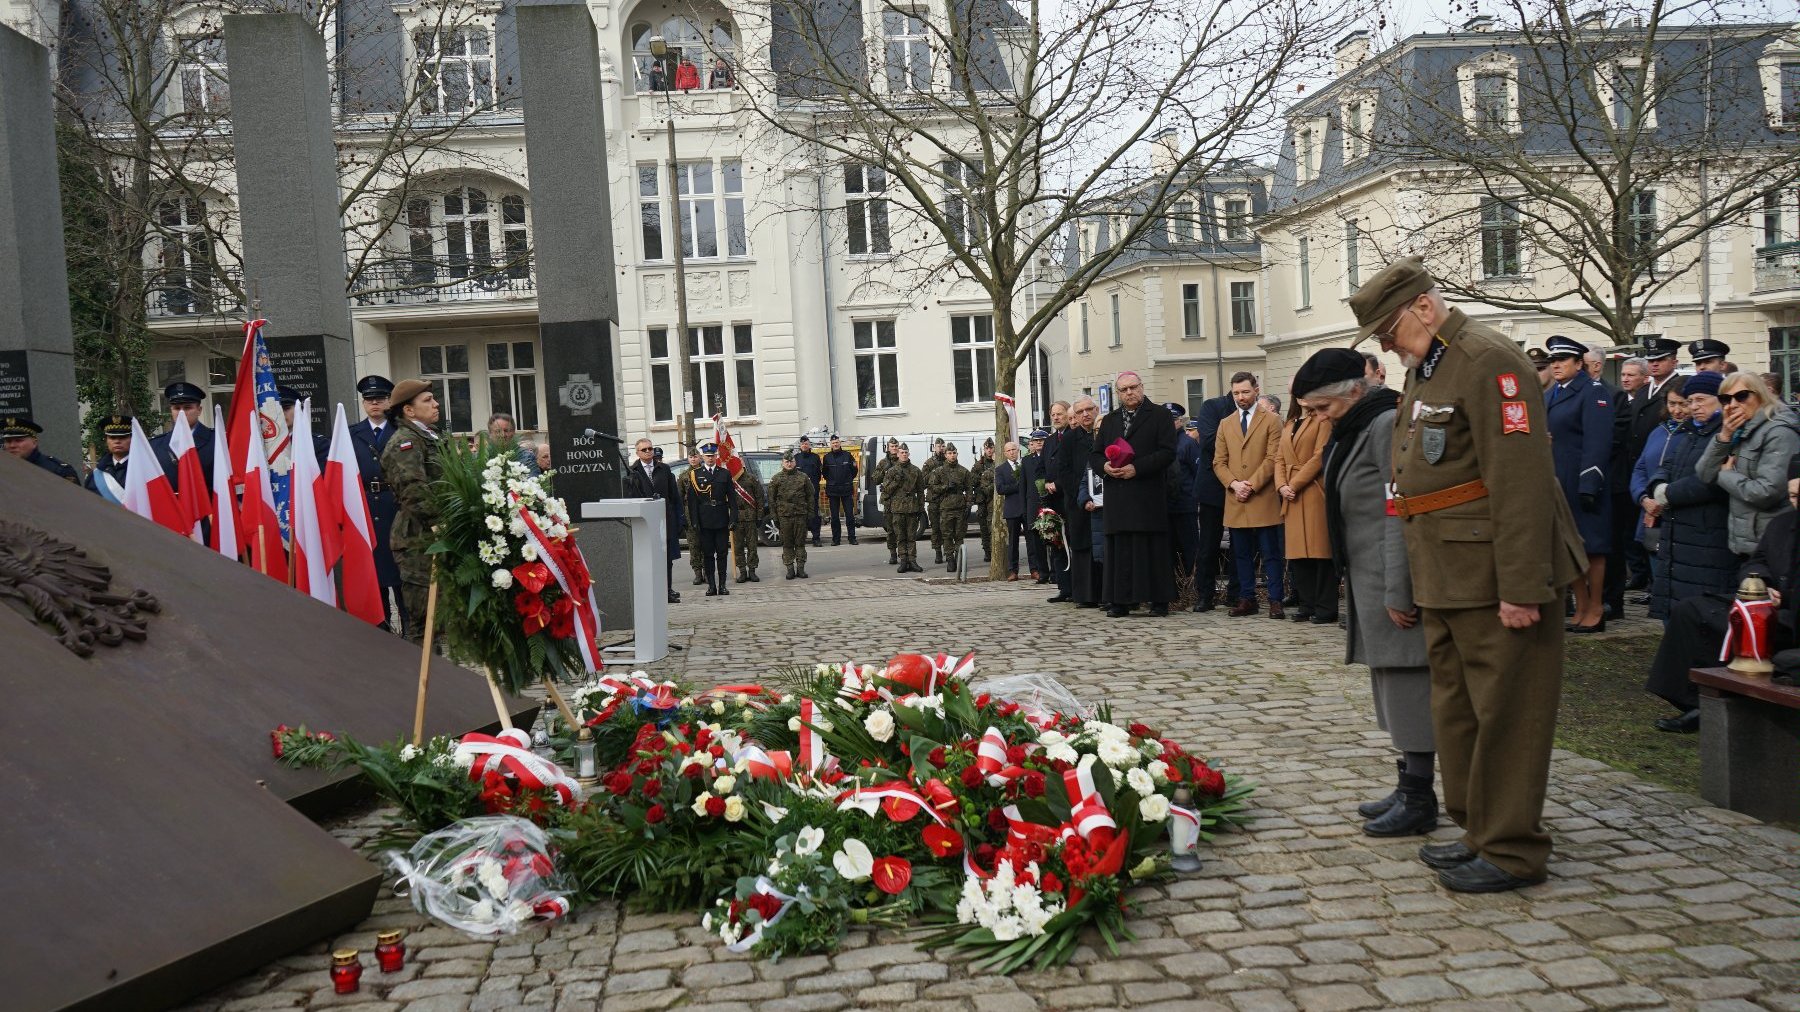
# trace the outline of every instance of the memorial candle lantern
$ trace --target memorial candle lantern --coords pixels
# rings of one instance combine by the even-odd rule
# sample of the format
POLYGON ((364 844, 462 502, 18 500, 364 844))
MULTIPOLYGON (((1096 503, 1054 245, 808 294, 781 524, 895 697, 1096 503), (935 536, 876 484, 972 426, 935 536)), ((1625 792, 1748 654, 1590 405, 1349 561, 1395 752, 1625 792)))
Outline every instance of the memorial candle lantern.
POLYGON ((1195 852, 1199 837, 1198 813, 1191 807, 1193 803, 1191 789, 1181 785, 1174 792, 1168 820, 1168 832, 1171 854, 1171 869, 1180 872, 1193 872, 1202 869, 1202 863, 1195 852))
POLYGON ((341 994, 355 993, 359 990, 362 970, 357 949, 341 949, 334 951, 332 959, 333 963, 330 973, 336 993, 341 994))
POLYGON ((596 747, 593 740, 591 728, 584 726, 580 731, 574 747, 577 779, 583 786, 590 786, 597 782, 596 747))
POLYGON ((1743 674, 1767 676, 1773 671, 1769 639, 1775 607, 1763 578, 1753 574, 1741 581, 1728 620, 1728 629, 1720 658, 1731 670, 1743 674))
POLYGON ((392 973, 400 971, 405 964, 406 948, 402 940, 403 932, 399 930, 389 930, 378 933, 375 952, 381 973, 392 973))

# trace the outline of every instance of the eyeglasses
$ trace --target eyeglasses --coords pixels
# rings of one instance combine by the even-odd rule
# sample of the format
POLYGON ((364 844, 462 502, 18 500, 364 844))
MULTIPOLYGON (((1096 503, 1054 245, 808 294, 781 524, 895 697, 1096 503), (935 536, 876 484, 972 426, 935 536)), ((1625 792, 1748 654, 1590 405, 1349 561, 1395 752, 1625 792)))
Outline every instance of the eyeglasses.
POLYGON ((643 455, 649 455, 653 453, 653 448, 645 447, 637 448, 636 452, 643 455))
POLYGON ((1394 332, 1402 316, 1406 311, 1407 307, 1402 305, 1387 322, 1383 327, 1377 329, 1373 335, 1380 345, 1390 345, 1397 340, 1397 336, 1394 332))
POLYGON ((1720 395, 1724 398, 1740 404, 1745 404, 1752 398, 1757 396, 1754 391, 1745 389, 1726 394, 1720 395))

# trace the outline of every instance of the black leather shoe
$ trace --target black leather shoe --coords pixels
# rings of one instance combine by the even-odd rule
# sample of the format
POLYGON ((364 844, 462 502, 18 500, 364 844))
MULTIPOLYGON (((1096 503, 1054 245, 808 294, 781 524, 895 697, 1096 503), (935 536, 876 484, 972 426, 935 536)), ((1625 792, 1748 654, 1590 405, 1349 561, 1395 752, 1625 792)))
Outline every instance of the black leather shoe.
POLYGON ((1099 608, 1099 606, 1097 602, 1081 602, 1076 604, 1076 608, 1089 609, 1099 608))
POLYGON ((1478 856, 1473 859, 1456 867, 1440 870, 1438 876, 1440 883, 1453 891, 1468 893, 1493 893, 1513 890, 1543 882, 1544 878, 1528 879, 1512 875, 1478 856))
POLYGON ((668 593, 668 604, 676 604, 681 602, 681 595, 677 592, 671 590, 668 593))
POLYGON ((1438 801, 1432 788, 1432 777, 1403 774, 1399 778, 1399 800, 1388 811, 1363 825, 1364 835, 1380 838, 1423 834, 1433 830, 1437 827, 1438 801))
POLYGON ((1654 722, 1654 726, 1660 731, 1671 733, 1688 734, 1698 733, 1700 722, 1700 712, 1697 708, 1683 712, 1680 716, 1659 719, 1654 722))
POLYGON ((1214 610, 1216 606, 1216 602, 1212 599, 1202 599, 1195 604, 1193 610, 1196 613, 1205 613, 1214 610))
POLYGON ((718 592, 720 596, 727 596, 731 593, 728 586, 723 582, 721 582, 718 592))
POLYGON ((1112 606, 1107 609, 1106 613, 1109 618, 1123 618, 1131 613, 1128 609, 1116 606, 1112 606))
POLYGON ((1441 870, 1454 868, 1477 859, 1478 855, 1461 840, 1445 843, 1425 844, 1418 850, 1418 857, 1427 866, 1441 870))
POLYGON ((1299 623, 1306 622, 1312 619, 1313 614, 1310 610, 1302 608, 1296 608, 1288 617, 1293 621, 1299 623))
POLYGON ((1606 626, 1606 621, 1604 617, 1598 622, 1591 625, 1583 625, 1569 624, 1565 625, 1565 631, 1571 634, 1580 635, 1596 634, 1605 632, 1606 626))
POLYGON ((1320 625, 1336 625, 1339 621, 1339 617, 1335 612, 1330 614, 1315 614, 1310 619, 1311 624, 1320 625))
POLYGON ((1169 613, 1169 609, 1167 603, 1158 603, 1150 605, 1149 612, 1152 617, 1166 617, 1169 613))
MULTIPOLYGON (((1398 787, 1390 795, 1376 801, 1360 803, 1356 812, 1365 819, 1374 819, 1384 814, 1398 802, 1400 793, 1398 787)), ((1396 761, 1397 774, 1404 775, 1407 761, 1401 759, 1396 761)))
POLYGON ((1072 599, 1071 595, 1064 593, 1059 593, 1058 595, 1047 599, 1047 603, 1061 603, 1072 599))

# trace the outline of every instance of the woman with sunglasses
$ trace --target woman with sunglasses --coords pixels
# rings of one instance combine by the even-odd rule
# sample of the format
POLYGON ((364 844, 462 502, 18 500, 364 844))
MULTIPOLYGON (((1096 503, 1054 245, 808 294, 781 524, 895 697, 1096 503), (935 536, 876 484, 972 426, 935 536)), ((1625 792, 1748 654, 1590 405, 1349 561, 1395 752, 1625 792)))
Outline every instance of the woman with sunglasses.
POLYGON ((1785 495, 1788 465, 1800 448, 1800 418, 1774 398, 1758 375, 1741 371, 1725 377, 1720 392, 1723 412, 1722 427, 1709 443, 1696 469, 1701 479, 1719 487, 1729 496, 1728 544, 1741 559, 1751 555, 1771 519, 1790 509, 1785 495))

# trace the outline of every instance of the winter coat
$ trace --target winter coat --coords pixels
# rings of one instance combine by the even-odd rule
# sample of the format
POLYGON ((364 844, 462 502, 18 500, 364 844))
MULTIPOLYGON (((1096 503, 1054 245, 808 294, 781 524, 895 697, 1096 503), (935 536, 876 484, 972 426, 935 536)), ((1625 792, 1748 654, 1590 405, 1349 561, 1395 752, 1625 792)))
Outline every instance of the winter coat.
POLYGON ((1276 415, 1259 407, 1252 410, 1247 430, 1242 427, 1241 411, 1235 411, 1220 421, 1212 463, 1215 476, 1225 488, 1224 523, 1227 528, 1239 529, 1275 526, 1282 524, 1281 501, 1273 482, 1276 445, 1280 437, 1280 420, 1276 415), (1239 502, 1230 490, 1232 481, 1248 481, 1252 487, 1252 494, 1246 502, 1239 502))
POLYGON ((1290 559, 1327 559, 1332 557, 1326 514, 1325 493, 1320 481, 1323 464, 1323 450, 1330 438, 1331 423, 1328 419, 1307 417, 1299 420, 1298 429, 1292 422, 1282 425, 1276 452, 1274 487, 1291 486, 1297 495, 1293 501, 1281 501, 1285 530, 1285 558, 1290 559))
MULTIPOLYGON (((1071 469, 1061 471, 1059 488, 1067 488, 1068 494, 1062 501, 1074 503, 1074 494, 1084 482, 1088 473, 1093 443, 1093 432, 1072 426, 1065 429, 1059 445, 1058 461, 1069 460, 1075 462, 1071 469)), ((1072 545, 1084 545, 1090 540, 1090 514, 1077 503, 1065 512, 1065 543, 1072 545)))
POLYGON ((1734 588, 1733 578, 1739 562, 1728 544, 1729 500, 1725 492, 1696 473, 1696 466, 1721 426, 1716 417, 1697 430, 1689 423, 1669 438, 1662 464, 1650 478, 1649 491, 1666 506, 1659 522, 1661 532, 1657 555, 1665 563, 1654 576, 1650 612, 1652 618, 1667 618, 1676 602, 1705 594, 1730 594, 1734 588))
POLYGON ((1606 555, 1611 549, 1610 503, 1607 470, 1612 453, 1615 417, 1607 388, 1581 371, 1562 386, 1552 385, 1546 392, 1546 425, 1550 435, 1556 478, 1572 514, 1588 556, 1606 555))
POLYGON ((1176 465, 1169 470, 1168 491, 1168 508, 1171 515, 1178 517, 1192 517, 1197 511, 1200 478, 1203 474, 1216 482, 1216 476, 1211 475, 1211 458, 1203 451, 1199 442, 1178 429, 1176 441, 1176 465))
POLYGON ((1102 504, 1091 511, 1086 509, 1085 504, 1094 501, 1093 494, 1095 490, 1103 488, 1103 477, 1090 470, 1086 470, 1076 493, 1076 509, 1084 518, 1090 533, 1090 542, 1093 562, 1104 564, 1105 525, 1104 520, 1104 495, 1102 492, 1102 504))
POLYGON ((1635 517, 1633 539, 1642 543, 1646 529, 1643 525, 1641 501, 1647 493, 1651 475, 1661 466, 1672 432, 1681 424, 1671 421, 1660 425, 1647 436, 1642 451, 1631 470, 1628 488, 1635 517))
POLYGON ((1728 442, 1721 442, 1715 437, 1709 441, 1695 469, 1702 480, 1720 487, 1730 498, 1729 543, 1731 550, 1741 556, 1753 552, 1770 519, 1790 509, 1786 493, 1789 463, 1800 449, 1800 422, 1789 408, 1782 407, 1774 416, 1756 415, 1728 442), (1730 471, 1721 467, 1728 457, 1734 461, 1730 471))
POLYGON ((1168 531, 1167 499, 1164 485, 1169 467, 1174 463, 1176 445, 1172 414, 1158 403, 1144 401, 1133 415, 1130 426, 1126 424, 1123 407, 1116 409, 1102 418, 1088 465, 1104 476, 1104 448, 1121 438, 1135 450, 1134 478, 1105 477, 1103 497, 1108 511, 1108 529, 1113 533, 1163 533, 1168 531))
POLYGON ((1227 497, 1225 489, 1211 469, 1211 464, 1216 447, 1216 436, 1222 419, 1231 416, 1236 406, 1230 394, 1226 393, 1205 401, 1194 415, 1194 420, 1199 423, 1197 434, 1203 465, 1196 479, 1195 489, 1198 503, 1223 508, 1227 497))
POLYGON ((1389 410, 1375 417, 1351 443, 1338 445, 1332 452, 1343 456, 1333 465, 1344 515, 1346 544, 1340 546, 1348 608, 1346 661, 1376 668, 1422 668, 1428 666, 1422 624, 1403 630, 1393 624, 1385 609, 1410 611, 1414 605, 1402 519, 1386 514, 1387 486, 1390 480, 1395 411, 1389 410))

